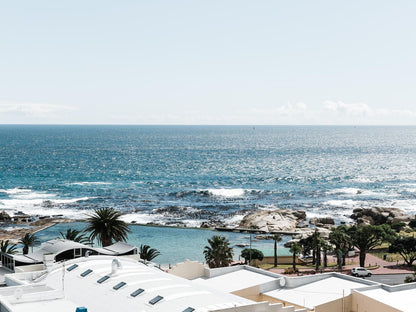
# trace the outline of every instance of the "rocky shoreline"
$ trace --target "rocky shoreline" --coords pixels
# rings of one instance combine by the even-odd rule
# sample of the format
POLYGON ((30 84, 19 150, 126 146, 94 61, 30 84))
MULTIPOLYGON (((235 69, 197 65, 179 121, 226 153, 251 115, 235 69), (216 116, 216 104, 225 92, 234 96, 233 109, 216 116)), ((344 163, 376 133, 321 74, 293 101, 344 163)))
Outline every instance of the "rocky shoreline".
POLYGON ((0 224, 7 228, 0 228, 0 240, 8 240, 12 243, 18 243, 20 239, 27 233, 33 234, 43 230, 59 223, 71 223, 77 220, 68 219, 60 217, 58 218, 45 218, 39 219, 35 221, 32 217, 26 215, 16 218, 12 218, 8 217, 7 213, 3 212, 0 215, 0 224))
MULTIPOLYGON (((336 226, 334 219, 330 217, 314 218, 307 220, 306 212, 302 210, 274 209, 276 210, 259 210, 252 212, 248 212, 237 226, 232 227, 224 225, 216 220, 207 221, 202 223, 200 229, 215 229, 221 231, 253 232, 265 235, 278 233, 284 235, 292 235, 293 239, 297 240, 308 236, 317 229, 320 233, 322 237, 327 237, 332 227, 336 226)), ((15 243, 23 236, 27 233, 35 233, 59 223, 69 223, 78 221, 80 220, 69 219, 59 216, 45 217, 34 220, 33 216, 25 215, 16 216, 12 218, 5 212, 0 212, 0 223, 8 227, 8 229, 0 229, 0 240, 10 240, 15 243)), ((415 215, 410 215, 397 208, 391 208, 374 207, 370 208, 360 208, 354 209, 351 217, 351 223, 362 224, 371 224, 373 225, 403 223, 405 227, 410 221, 415 219, 415 215)), ((142 224, 145 225, 157 225, 155 224, 142 224)), ((130 224, 140 224, 133 222, 130 224)), ((182 227, 177 225, 173 227, 182 227)))

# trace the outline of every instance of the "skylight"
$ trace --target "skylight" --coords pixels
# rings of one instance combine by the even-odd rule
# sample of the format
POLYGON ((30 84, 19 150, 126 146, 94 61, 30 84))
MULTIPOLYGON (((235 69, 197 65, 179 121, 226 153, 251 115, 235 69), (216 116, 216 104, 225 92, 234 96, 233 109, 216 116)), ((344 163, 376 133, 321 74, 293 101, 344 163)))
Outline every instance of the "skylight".
POLYGON ((144 289, 138 288, 140 289, 135 290, 134 292, 130 294, 130 296, 135 297, 142 293, 143 291, 144 293, 144 289))
POLYGON ((113 287, 114 290, 118 290, 125 285, 127 284, 125 282, 121 282, 119 283, 113 287))
POLYGON ((78 265, 76 264, 75 264, 71 265, 71 266, 67 268, 67 271, 71 271, 78 267, 78 265))
POLYGON ((155 297, 149 301, 149 304, 153 305, 157 303, 158 302, 163 299, 163 297, 159 295, 155 297))
POLYGON ((189 307, 187 308, 182 312, 193 312, 195 309, 191 307, 189 307))
POLYGON ((80 274, 80 276, 84 277, 91 273, 92 271, 93 270, 89 269, 80 274))
POLYGON ((97 280, 97 283, 101 284, 102 283, 110 278, 111 277, 107 275, 103 277, 101 277, 101 278, 97 280))

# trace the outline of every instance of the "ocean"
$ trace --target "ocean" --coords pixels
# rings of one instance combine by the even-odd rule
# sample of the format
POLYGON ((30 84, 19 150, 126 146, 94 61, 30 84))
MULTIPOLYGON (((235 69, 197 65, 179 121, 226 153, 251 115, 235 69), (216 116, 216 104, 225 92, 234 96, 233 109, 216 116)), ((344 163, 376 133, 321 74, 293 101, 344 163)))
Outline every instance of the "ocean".
POLYGON ((305 210, 309 218, 317 216, 332 216, 338 222, 350 222, 349 216, 354 208, 379 206, 400 208, 410 213, 416 213, 416 127, 293 126, 57 126, 1 125, 0 130, 0 209, 13 215, 19 212, 42 216, 62 215, 69 218, 81 219, 95 207, 115 207, 123 212, 125 220, 131 222, 196 227, 206 220, 227 225, 235 225, 250 211, 281 208, 305 210))

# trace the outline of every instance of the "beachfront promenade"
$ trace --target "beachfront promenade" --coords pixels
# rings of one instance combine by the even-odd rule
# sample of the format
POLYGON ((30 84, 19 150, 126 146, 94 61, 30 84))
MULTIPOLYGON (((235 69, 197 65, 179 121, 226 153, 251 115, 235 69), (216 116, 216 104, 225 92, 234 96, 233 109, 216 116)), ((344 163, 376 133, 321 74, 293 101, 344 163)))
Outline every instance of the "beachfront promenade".
MULTIPOLYGON (((410 274, 414 272, 413 267, 409 267, 405 266, 403 261, 395 262, 391 262, 383 260, 371 254, 367 254, 365 264, 366 267, 378 266, 377 268, 371 269, 372 274, 376 275, 381 274, 410 274)), ((359 266, 359 255, 357 252, 356 256, 347 258, 345 267, 344 265, 342 273, 346 274, 350 274, 351 269, 359 266)), ((310 274, 313 272, 313 268, 299 268, 299 274, 310 274)), ((275 273, 283 274, 286 269, 277 268, 273 268, 268 270, 275 273)), ((324 272, 335 271, 334 266, 329 268, 323 269, 318 270, 318 272, 324 272)), ((336 258, 333 256, 328 256, 328 263, 332 263, 336 262, 336 258)), ((297 275, 296 273, 291 275, 297 275)))

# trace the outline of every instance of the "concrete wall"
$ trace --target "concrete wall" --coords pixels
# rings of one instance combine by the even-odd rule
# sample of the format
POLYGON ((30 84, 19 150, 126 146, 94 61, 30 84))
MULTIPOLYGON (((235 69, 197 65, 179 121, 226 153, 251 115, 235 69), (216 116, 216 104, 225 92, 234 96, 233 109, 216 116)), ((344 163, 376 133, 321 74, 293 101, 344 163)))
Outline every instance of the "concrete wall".
POLYGON ((348 296, 320 305, 315 307, 315 312, 350 312, 351 310, 352 299, 352 295, 348 295, 348 296))
POLYGON ((225 308, 225 309, 212 310, 211 312, 304 312, 307 311, 303 309, 297 310, 292 306, 284 306, 280 303, 274 304, 270 304, 267 302, 260 302, 262 303, 257 303, 249 305, 238 307, 225 308))
POLYGON ((248 299, 253 301, 257 301, 258 296, 259 297, 260 292, 260 288, 257 284, 257 286, 255 286, 232 292, 232 294, 248 299))
POLYGON ((373 312, 371 311, 378 312, 402 312, 402 311, 375 300, 363 294, 353 290, 352 293, 352 297, 351 310, 349 311, 356 312, 373 312))
POLYGON ((204 264, 200 263, 201 262, 195 261, 185 260, 185 262, 179 263, 170 269, 167 270, 168 273, 188 279, 193 279, 198 278, 204 276, 205 272, 205 268, 204 264))
MULTIPOLYGON (((279 264, 283 264, 292 265, 293 263, 293 257, 291 256, 278 256, 277 259, 277 263, 279 264)), ((270 264, 274 264, 274 256, 272 257, 264 257, 262 261, 257 260, 255 261, 255 265, 270 264)), ((304 262, 300 261, 297 257, 296 263, 297 262, 298 265, 304 262)))
POLYGON ((224 267, 220 268, 208 269, 210 268, 205 268, 204 272, 204 276, 208 278, 211 278, 225 274, 238 271, 245 268, 247 266, 243 266, 237 265, 239 266, 224 267))
POLYGON ((33 264, 35 265, 31 265, 21 266, 15 267, 15 273, 26 272, 31 272, 40 271, 44 270, 44 265, 42 264, 33 264))

